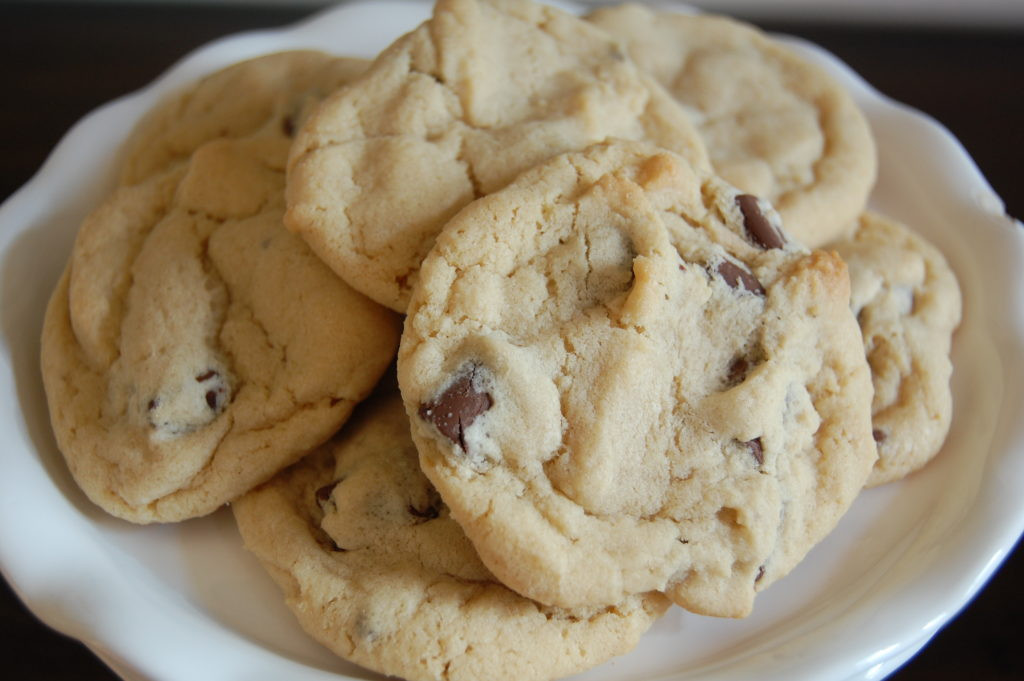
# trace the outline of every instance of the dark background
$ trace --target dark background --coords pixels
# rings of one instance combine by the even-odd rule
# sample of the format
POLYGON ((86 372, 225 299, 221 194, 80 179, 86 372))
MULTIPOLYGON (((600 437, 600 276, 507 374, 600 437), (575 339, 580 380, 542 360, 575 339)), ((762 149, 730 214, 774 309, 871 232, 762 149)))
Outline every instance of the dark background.
MULTIPOLYGON (((191 50, 215 38, 242 30, 274 27, 301 19, 313 11, 307 7, 75 4, 0 3, 0 135, 4 135, 0 160, 0 199, 5 199, 30 179, 66 130, 82 116, 110 99, 142 87, 191 50)), ((802 36, 832 51, 883 93, 926 112, 942 122, 962 142, 1014 216, 1024 215, 1024 28, 919 27, 758 21, 748 16, 768 30, 802 36)), ((1015 551, 976 599, 931 641, 925 650, 890 678, 896 681, 1018 681, 1024 678, 1024 655, 1019 654, 1019 639, 1024 630, 1024 601, 1019 584, 1024 577, 1024 551, 1015 551)), ((83 646, 46 628, 24 608, 5 583, 0 584, 0 668, 7 679, 114 680, 115 676, 83 646)))

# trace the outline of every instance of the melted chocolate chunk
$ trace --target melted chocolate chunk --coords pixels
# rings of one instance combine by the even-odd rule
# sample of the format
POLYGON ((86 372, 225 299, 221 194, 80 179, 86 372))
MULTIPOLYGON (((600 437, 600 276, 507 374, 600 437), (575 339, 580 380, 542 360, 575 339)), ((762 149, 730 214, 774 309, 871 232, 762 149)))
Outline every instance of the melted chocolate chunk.
POLYGON ((221 385, 209 390, 205 394, 205 400, 209 408, 215 412, 219 412, 222 411, 227 401, 227 390, 225 386, 221 385))
POLYGON ((210 369, 203 373, 196 376, 195 380, 200 383, 215 382, 215 386, 207 390, 204 396, 208 407, 213 411, 218 412, 222 410, 227 400, 227 387, 219 380, 220 374, 216 370, 210 369))
POLYGON ((887 438, 887 434, 883 431, 879 429, 873 429, 872 434, 874 441, 879 444, 883 442, 887 438))
POLYGON ((782 248, 785 244, 785 239, 773 226, 761 210, 756 196, 748 194, 741 194, 736 197, 736 202, 743 216, 745 229, 750 238, 760 246, 765 249, 782 248))
POLYGON ((738 289, 741 285, 747 291, 760 295, 764 295, 765 291, 760 283, 754 275, 745 268, 727 260, 723 260, 716 269, 718 273, 729 286, 734 289, 738 289))
POLYGON ((759 466, 762 466, 764 462, 764 458, 763 449, 760 437, 759 437, 744 443, 749 449, 751 454, 759 466))
POLYGON ((466 446, 464 432, 480 415, 490 409, 493 404, 490 394, 478 391, 473 380, 479 367, 474 366, 472 370, 465 373, 456 380, 433 402, 421 405, 418 412, 420 417, 434 424, 441 434, 460 446, 461 450, 466 451, 466 446))
POLYGON ((740 383, 745 379, 750 367, 749 361, 742 357, 737 357, 732 363, 729 368, 727 376, 727 385, 731 387, 740 383))

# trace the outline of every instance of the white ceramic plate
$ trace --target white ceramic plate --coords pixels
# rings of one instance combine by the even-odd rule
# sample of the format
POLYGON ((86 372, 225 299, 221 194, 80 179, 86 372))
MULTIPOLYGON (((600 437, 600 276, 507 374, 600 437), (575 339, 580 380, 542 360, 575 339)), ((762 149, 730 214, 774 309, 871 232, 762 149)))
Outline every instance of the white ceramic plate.
MULTIPOLYGON (((945 448, 929 467, 905 481, 864 492, 837 529, 791 575, 758 597, 753 616, 741 621, 702 618, 674 608, 630 654, 578 677, 592 681, 700 678, 705 681, 815 679, 820 681, 882 678, 911 656, 978 591, 1024 530, 1024 507, 1018 500, 1024 476, 1024 280, 1024 228, 1004 216, 1002 205, 957 141, 934 121, 884 98, 821 49, 791 41, 845 83, 866 111, 879 142, 881 171, 872 206, 918 228, 947 254, 963 288, 965 317, 954 343, 956 416, 945 448)), ((0 322, 0 428, 5 444, 0 482, 0 568, 15 590, 43 622, 84 642, 125 678, 161 681, 275 678, 296 681, 379 677, 335 658, 301 632, 268 576, 242 548, 229 511, 173 526, 138 527, 113 519, 89 503, 73 483, 53 442, 38 367, 38 345, 44 306, 67 257, 79 222, 113 185, 115 149, 139 116, 164 94, 218 67, 266 52, 305 46, 368 58, 428 16, 429 6, 417 2, 370 2, 343 6, 288 29, 231 36, 196 51, 143 91, 110 103, 85 118, 68 133, 36 176, 0 208, 0 322)))

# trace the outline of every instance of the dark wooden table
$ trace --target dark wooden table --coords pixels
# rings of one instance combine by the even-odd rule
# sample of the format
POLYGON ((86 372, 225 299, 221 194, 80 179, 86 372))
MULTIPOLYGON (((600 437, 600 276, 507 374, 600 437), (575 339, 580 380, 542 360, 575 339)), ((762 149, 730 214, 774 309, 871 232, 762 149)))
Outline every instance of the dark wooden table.
MULTIPOLYGON (((62 135, 80 117, 106 101, 144 85, 189 51, 212 39, 236 31, 282 25, 309 15, 309 8, 228 5, 219 7, 95 4, 0 4, 0 130, 4 136, 0 165, 0 198, 5 199, 30 178, 62 135)), ((1021 29, 916 28, 759 22, 767 29, 803 36, 834 52, 884 93, 927 112, 946 125, 960 139, 1005 203, 1010 214, 1024 216, 1024 33, 1021 29)), ((1016 550, 978 597, 916 657, 891 677, 896 681, 1007 681, 1024 679, 1024 657, 1017 648, 1024 626, 1024 551, 1016 550)), ((20 603, 5 583, 0 582, 0 648, 4 678, 91 681, 117 678, 83 646, 56 633, 37 621, 20 603)))

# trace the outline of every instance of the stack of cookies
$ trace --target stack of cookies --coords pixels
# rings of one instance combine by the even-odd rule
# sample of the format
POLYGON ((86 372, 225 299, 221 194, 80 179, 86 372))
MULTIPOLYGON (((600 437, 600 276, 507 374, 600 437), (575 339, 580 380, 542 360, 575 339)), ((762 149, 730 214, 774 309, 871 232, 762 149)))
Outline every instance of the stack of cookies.
POLYGON ((659 12, 639 6, 604 8, 583 19, 527 0, 438 0, 432 17, 370 62, 312 52, 270 54, 217 72, 149 113, 125 144, 119 187, 85 221, 46 314, 41 365, 57 442, 78 484, 102 509, 134 523, 173 522, 204 515, 230 503, 245 543, 278 582, 304 629, 339 655, 378 672, 413 679, 551 679, 574 673, 626 652, 672 603, 705 616, 744 617, 759 592, 784 576, 832 530, 863 487, 897 480, 924 465, 941 447, 951 421, 950 342, 960 318, 960 289, 941 254, 907 226, 865 209, 877 167, 870 128, 853 101, 826 73, 749 26, 720 17, 659 12))

